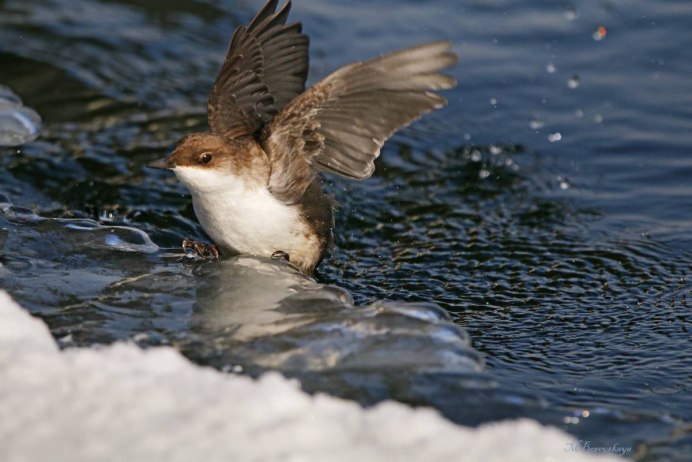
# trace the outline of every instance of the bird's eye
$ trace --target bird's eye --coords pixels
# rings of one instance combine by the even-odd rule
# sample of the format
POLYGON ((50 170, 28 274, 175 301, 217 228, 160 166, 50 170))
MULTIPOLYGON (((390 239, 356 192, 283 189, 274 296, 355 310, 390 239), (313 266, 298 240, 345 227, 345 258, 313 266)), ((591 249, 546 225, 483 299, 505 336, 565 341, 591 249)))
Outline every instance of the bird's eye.
POLYGON ((208 152, 204 152, 206 153, 201 154, 199 158, 199 163, 202 164, 207 164, 211 161, 213 157, 212 153, 208 152))

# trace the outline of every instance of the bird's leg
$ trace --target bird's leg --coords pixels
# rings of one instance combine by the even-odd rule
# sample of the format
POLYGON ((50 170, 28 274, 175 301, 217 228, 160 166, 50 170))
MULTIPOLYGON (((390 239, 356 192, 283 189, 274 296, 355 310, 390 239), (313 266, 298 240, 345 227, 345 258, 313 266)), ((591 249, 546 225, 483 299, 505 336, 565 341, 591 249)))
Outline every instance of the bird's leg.
POLYGON ((210 258, 215 260, 219 260, 219 252, 215 245, 211 244, 207 244, 200 242, 188 239, 183 239, 182 246, 183 250, 186 255, 193 252, 199 257, 204 258, 210 258))
POLYGON ((272 254, 271 258, 275 260, 285 260, 286 262, 290 262, 290 257, 288 253, 284 251, 280 250, 276 251, 272 254))

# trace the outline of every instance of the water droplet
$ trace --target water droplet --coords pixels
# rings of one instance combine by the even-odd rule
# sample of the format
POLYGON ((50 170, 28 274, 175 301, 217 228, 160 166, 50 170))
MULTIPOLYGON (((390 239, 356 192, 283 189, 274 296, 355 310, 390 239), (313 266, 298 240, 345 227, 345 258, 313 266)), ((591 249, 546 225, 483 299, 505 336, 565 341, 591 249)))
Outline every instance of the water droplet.
POLYGON ((502 153, 502 149, 500 146, 494 145, 490 145, 489 148, 489 152, 493 155, 498 155, 502 153))
POLYGON ((544 127, 545 123, 541 120, 537 118, 531 120, 529 125, 531 129, 536 130, 537 130, 544 127))
POLYGON ((476 162, 480 162, 482 157, 481 154, 481 152, 477 150, 473 150, 470 155, 471 161, 476 162))
POLYGON ((565 18, 569 21, 574 21, 578 16, 576 9, 573 5, 566 5, 565 8, 565 12, 564 14, 565 18))
POLYGON ((584 111, 580 109, 576 109, 578 110, 575 110, 575 116, 578 118, 583 118, 584 116, 584 111))
POLYGON ((20 98, 18 97, 7 87, 0 85, 0 146, 19 146, 34 140, 38 135, 41 124, 41 118, 33 109, 23 106, 20 98))
POLYGON ((607 34, 607 30, 604 26, 600 26, 593 32, 592 37, 595 41, 600 41, 604 39, 607 34))
POLYGON ((559 186, 561 190, 565 190, 569 189, 571 185, 570 184, 568 180, 569 179, 563 178, 565 177, 558 176, 557 179, 559 186))
POLYGON ((546 66, 546 71, 550 74, 557 72, 557 67, 556 65, 552 63, 548 63, 546 66))
POLYGON ((489 177, 490 175, 490 171, 486 169, 481 169, 478 174, 480 179, 485 179, 489 177))
POLYGON ((570 89, 575 89, 579 87, 580 83, 580 79, 579 75, 575 74, 568 80, 567 84, 570 89))
POLYGON ((490 98, 489 103, 494 106, 497 105, 498 102, 496 98, 490 98))
POLYGON ((463 136, 464 140, 467 141, 471 140, 471 135, 467 133, 466 132, 463 136))
POLYGON ((99 221, 101 222, 105 222, 110 223, 116 221, 119 217, 117 210, 101 210, 99 214, 99 221))
POLYGON ((593 119, 595 123, 599 123, 599 124, 603 122, 603 116, 601 114, 597 114, 595 115, 594 115, 593 119))
POLYGON ((556 133, 550 134, 548 137, 549 142, 557 142, 561 140, 562 138, 561 133, 557 132, 556 133))

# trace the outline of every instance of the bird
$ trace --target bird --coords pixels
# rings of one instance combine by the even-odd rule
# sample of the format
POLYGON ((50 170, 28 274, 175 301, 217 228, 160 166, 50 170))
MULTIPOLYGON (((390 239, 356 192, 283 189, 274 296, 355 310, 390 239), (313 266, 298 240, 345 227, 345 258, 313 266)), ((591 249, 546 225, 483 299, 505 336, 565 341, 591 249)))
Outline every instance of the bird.
POLYGON ((280 9, 278 0, 268 0, 250 22, 235 29, 225 58, 210 93, 207 110, 209 131, 189 134, 182 138, 167 157, 150 163, 150 167, 171 170, 190 192, 194 211, 202 228, 213 244, 184 240, 183 247, 212 258, 242 254, 284 259, 309 276, 333 248, 335 199, 323 190, 323 172, 359 181, 370 177, 375 169, 374 162, 386 140, 398 129, 409 124, 427 112, 446 106, 447 100, 436 91, 454 88, 457 80, 441 71, 457 63, 458 57, 450 41, 438 41, 422 44, 343 66, 307 89, 309 37, 302 32, 301 22, 287 23, 292 0, 285 1, 280 9))

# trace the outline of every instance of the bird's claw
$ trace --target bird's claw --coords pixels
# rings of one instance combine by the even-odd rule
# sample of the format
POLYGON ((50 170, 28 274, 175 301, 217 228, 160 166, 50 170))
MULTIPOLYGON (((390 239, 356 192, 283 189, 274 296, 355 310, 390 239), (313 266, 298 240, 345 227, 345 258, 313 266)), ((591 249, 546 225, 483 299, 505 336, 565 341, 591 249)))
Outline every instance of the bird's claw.
POLYGON ((219 252, 216 246, 212 244, 208 244, 188 239, 184 239, 182 243, 182 248, 184 252, 187 256, 195 256, 201 258, 207 258, 215 260, 219 260, 219 252))

